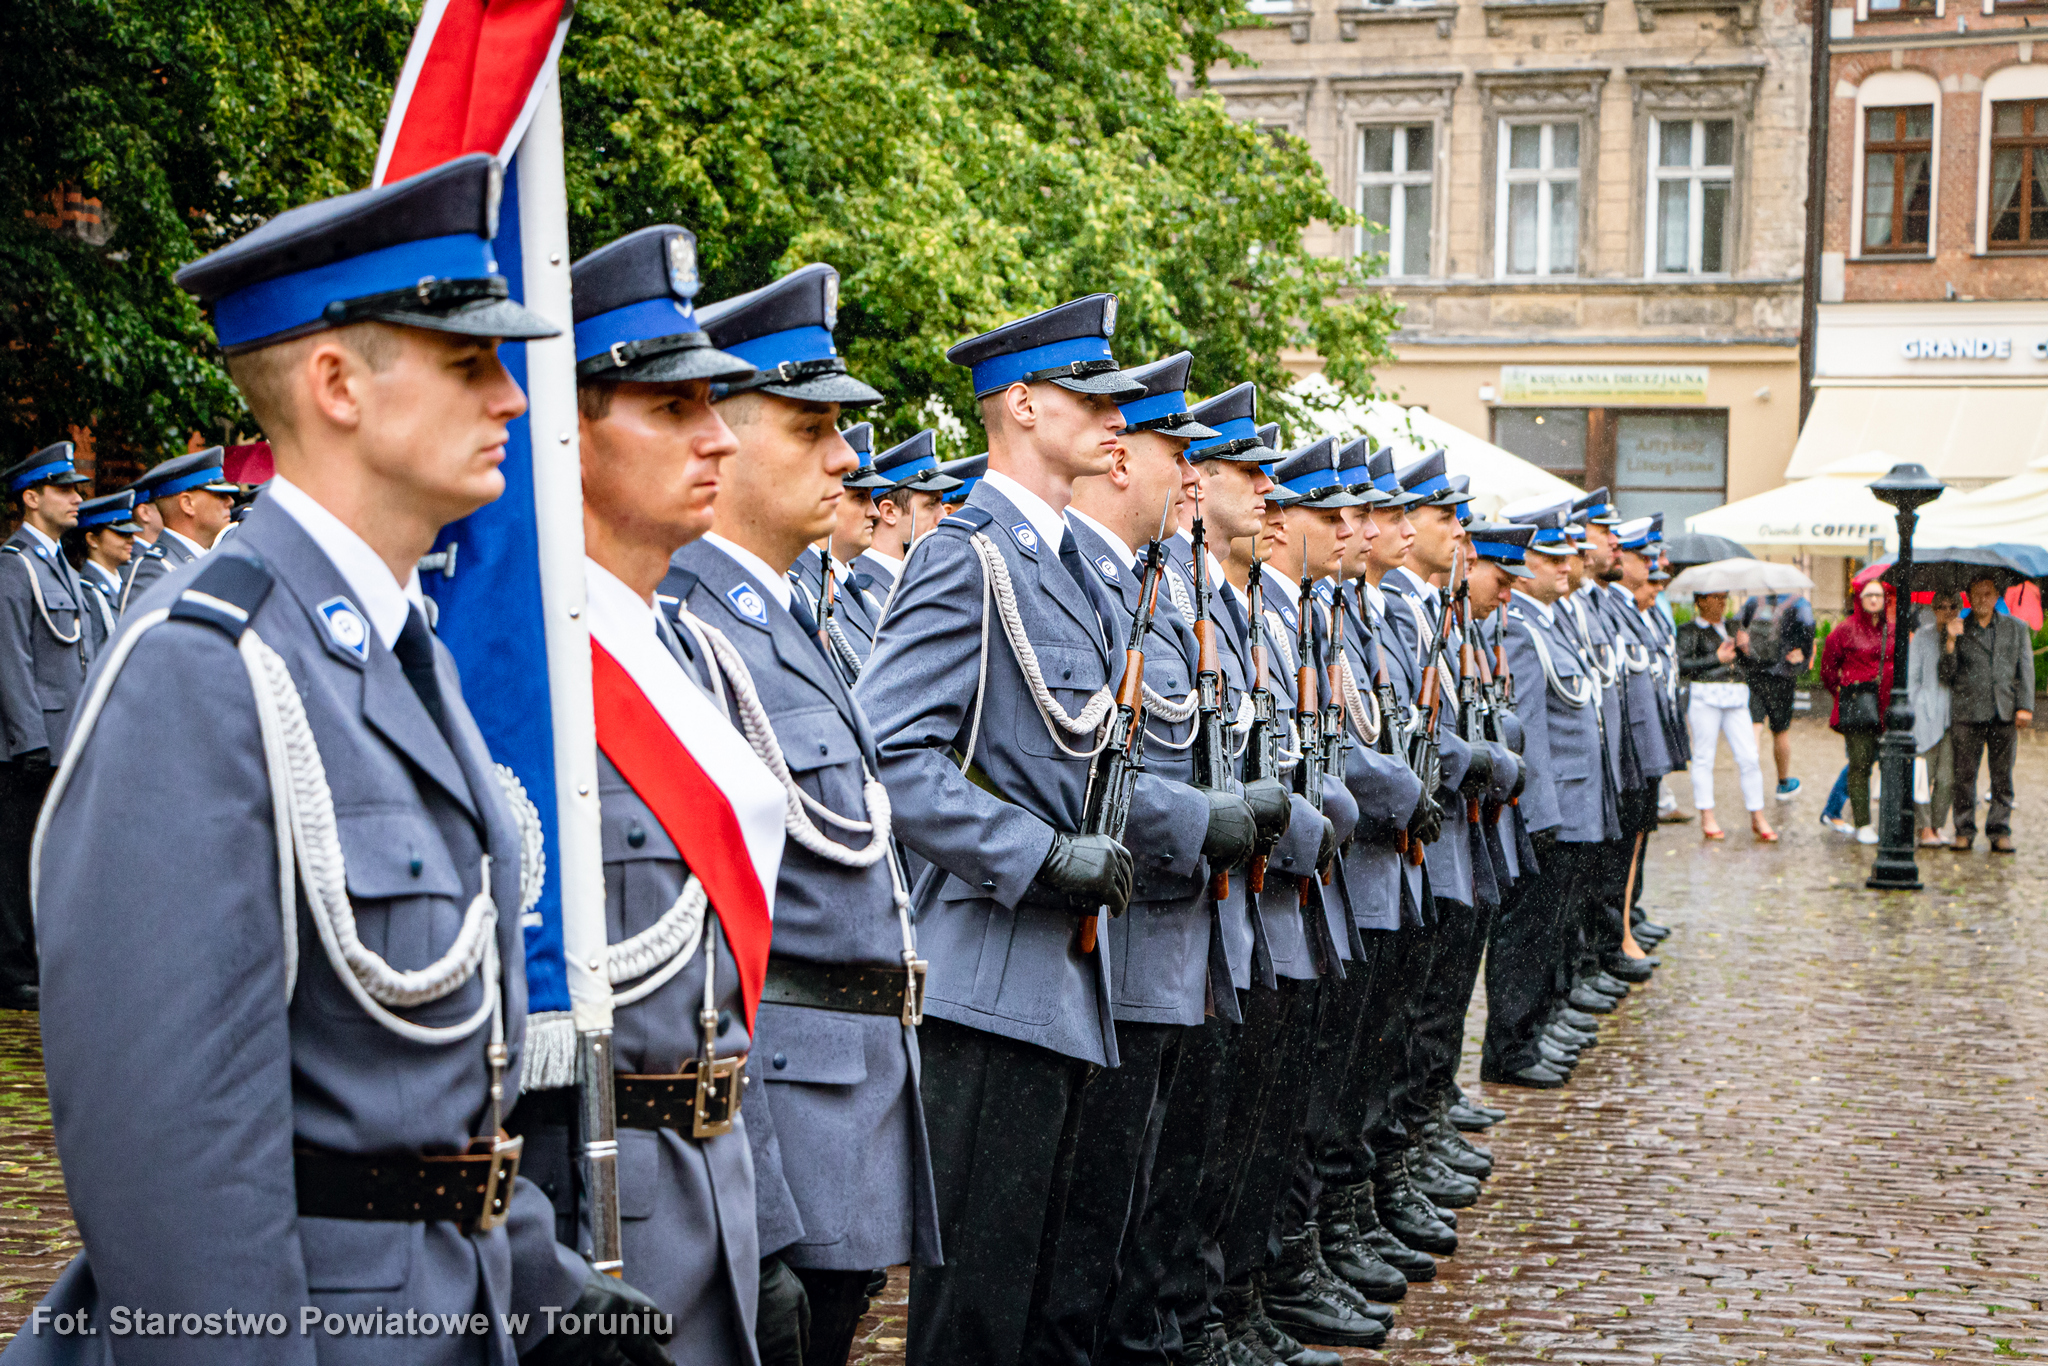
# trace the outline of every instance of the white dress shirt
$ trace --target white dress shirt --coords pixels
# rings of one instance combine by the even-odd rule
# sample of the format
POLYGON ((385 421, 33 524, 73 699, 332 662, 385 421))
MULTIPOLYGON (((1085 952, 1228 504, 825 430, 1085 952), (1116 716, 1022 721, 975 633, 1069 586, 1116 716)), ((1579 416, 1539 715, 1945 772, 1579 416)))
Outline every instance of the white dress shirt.
POLYGON ((756 578, 775 598, 785 611, 789 611, 793 596, 793 587, 786 575, 776 573, 758 555, 714 532, 707 533, 704 539, 729 556, 745 570, 756 578))
POLYGON ((265 495, 302 528, 339 572, 386 648, 391 649, 405 625, 411 606, 425 602, 416 568, 402 587, 384 560, 361 537, 321 504, 281 475, 274 475, 265 488, 265 495))
POLYGON ((983 478, 1016 506, 1039 536, 1046 549, 1056 555, 1066 530, 1066 523, 1042 498, 1005 473, 991 469, 983 478))

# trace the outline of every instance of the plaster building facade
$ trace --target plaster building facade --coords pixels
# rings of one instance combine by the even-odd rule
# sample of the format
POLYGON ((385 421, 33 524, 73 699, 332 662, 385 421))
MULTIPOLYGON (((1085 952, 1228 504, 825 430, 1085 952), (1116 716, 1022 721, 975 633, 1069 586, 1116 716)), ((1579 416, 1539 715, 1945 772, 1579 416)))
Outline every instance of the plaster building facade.
POLYGON ((1230 35, 1256 66, 1212 70, 1211 85, 1237 116, 1302 136, 1326 168, 1336 193, 1379 227, 1319 230, 1310 245, 1329 254, 1385 253, 1387 286, 1404 307, 1394 363, 1378 377, 1387 391, 1580 483, 1613 485, 1624 511, 1666 509, 1672 520, 1779 484, 1798 433, 1811 14, 1793 0, 1252 0, 1265 25, 1230 35))
POLYGON ((1809 475, 1840 459, 1875 451, 1922 462, 1949 483, 1968 489, 2015 473, 2048 456, 2048 41, 2032 21, 2048 15, 2048 4, 1976 0, 1859 0, 1829 12, 1828 138, 1814 351, 1814 403, 1789 474, 1809 475))

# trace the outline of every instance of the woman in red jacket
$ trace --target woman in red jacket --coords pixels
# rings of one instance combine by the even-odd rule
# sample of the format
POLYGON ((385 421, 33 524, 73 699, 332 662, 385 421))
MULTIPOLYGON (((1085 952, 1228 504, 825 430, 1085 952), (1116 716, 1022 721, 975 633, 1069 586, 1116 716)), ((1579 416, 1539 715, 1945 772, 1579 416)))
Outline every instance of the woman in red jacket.
POLYGON ((1863 587, 1849 616, 1829 634, 1821 659, 1820 678, 1835 700, 1829 725, 1844 737, 1848 763, 1848 794, 1858 841, 1867 845, 1878 842, 1870 817, 1870 778, 1892 686, 1892 632, 1888 619, 1892 594, 1887 584, 1874 580, 1863 587))

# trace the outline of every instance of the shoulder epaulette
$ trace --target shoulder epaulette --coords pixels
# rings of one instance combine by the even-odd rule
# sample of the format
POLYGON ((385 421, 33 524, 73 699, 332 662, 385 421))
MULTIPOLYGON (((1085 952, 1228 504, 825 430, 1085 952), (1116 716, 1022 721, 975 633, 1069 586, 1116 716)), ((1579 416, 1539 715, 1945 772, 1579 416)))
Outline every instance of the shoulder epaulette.
POLYGON ((11 543, 0 545, 0 553, 10 554, 19 556, 25 553, 24 549, 19 545, 11 543))
POLYGON ((972 532, 982 530, 992 523, 993 515, 984 509, 969 506, 940 520, 938 526, 964 530, 972 532))
POLYGON ((262 560, 253 554, 238 550, 224 550, 208 556, 168 611, 171 618, 209 624, 238 642, 251 619, 274 586, 274 578, 262 560))
POLYGON ((865 592, 874 586, 877 581, 873 575, 865 571, 855 571, 849 580, 850 585, 855 591, 865 592))
POLYGON ((693 570, 672 567, 664 583, 672 582, 678 591, 674 600, 679 603, 688 599, 701 580, 701 576, 693 570))

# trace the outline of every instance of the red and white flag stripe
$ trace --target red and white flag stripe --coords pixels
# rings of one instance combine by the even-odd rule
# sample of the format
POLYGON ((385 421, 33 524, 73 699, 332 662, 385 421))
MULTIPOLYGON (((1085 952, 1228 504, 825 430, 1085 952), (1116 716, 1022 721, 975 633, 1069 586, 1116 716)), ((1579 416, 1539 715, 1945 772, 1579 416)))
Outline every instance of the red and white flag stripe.
POLYGON ((571 5, 564 0, 427 0, 394 93, 373 179, 375 185, 402 179, 472 152, 487 152, 508 164, 552 74, 569 25, 571 5))

